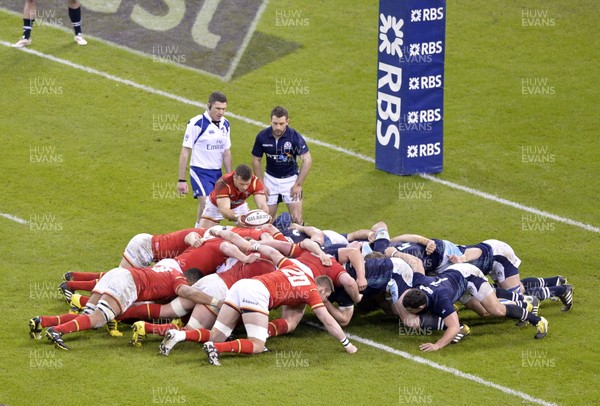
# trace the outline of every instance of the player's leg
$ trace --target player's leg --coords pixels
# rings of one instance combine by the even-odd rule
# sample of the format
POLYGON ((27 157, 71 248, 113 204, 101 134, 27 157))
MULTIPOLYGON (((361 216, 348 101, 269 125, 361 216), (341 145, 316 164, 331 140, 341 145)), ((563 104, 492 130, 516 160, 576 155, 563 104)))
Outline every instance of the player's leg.
POLYGON ((13 46, 17 48, 25 47, 31 44, 31 32, 35 21, 36 11, 36 0, 26 0, 25 2, 23 14, 23 35, 13 46))
POLYGON ((516 275, 506 276, 503 281, 499 281, 498 286, 509 291, 514 292, 520 294, 522 294, 526 291, 521 283, 520 276, 518 273, 516 275))
POLYGON ((90 314, 82 314, 69 321, 50 328, 46 331, 46 337, 54 344, 56 348, 66 350, 71 350, 64 342, 63 335, 75 332, 87 330, 93 328, 98 328, 103 326, 109 321, 113 320, 120 312, 121 306, 116 299, 109 295, 104 294, 100 297, 96 309, 90 314))
POLYGON ((82 46, 87 45, 87 41, 83 37, 81 25, 82 18, 81 17, 81 8, 79 0, 68 0, 68 11, 69 17, 71 21, 75 36, 74 38, 76 43, 82 46))
POLYGON ((289 212, 292 219, 292 222, 298 224, 303 225, 304 223, 302 213, 302 201, 297 201, 299 202, 290 203, 286 203, 289 212))
POLYGON ((476 291, 472 293, 476 299, 480 301, 482 305, 491 316, 512 318, 522 321, 527 321, 536 327, 537 331, 535 338, 543 338, 547 334, 548 328, 548 323, 546 319, 529 312, 521 306, 510 304, 501 304, 497 297, 494 290, 486 280, 482 282, 475 280, 478 277, 469 277, 467 280, 469 285, 474 284, 476 291))
POLYGON ((208 198, 207 200, 199 222, 196 223, 196 227, 205 228, 209 228, 213 226, 218 225, 223 218, 223 216, 220 211, 218 207, 212 203, 208 198))
POLYGON ((198 204, 197 218, 195 226, 197 227, 201 224, 202 216, 202 215, 204 211, 207 199, 207 196, 197 196, 198 204))
POLYGON ((204 344, 203 349, 207 353, 209 364, 220 366, 220 354, 224 352, 228 353, 245 354, 253 354, 262 353, 265 349, 265 343, 268 336, 268 314, 257 311, 245 312, 242 317, 247 333, 247 339, 237 339, 232 341, 220 342, 209 341, 204 344))
POLYGON ((284 305, 282 308, 282 318, 272 320, 268 324, 268 336, 273 337, 287 334, 293 332, 300 322, 304 314, 305 305, 291 307, 284 305))
POLYGON ((200 226, 208 198, 209 195, 214 188, 216 182, 222 175, 222 170, 210 170, 197 167, 190 167, 190 182, 193 193, 193 197, 198 200, 198 206, 197 217, 195 227, 204 227, 200 226))

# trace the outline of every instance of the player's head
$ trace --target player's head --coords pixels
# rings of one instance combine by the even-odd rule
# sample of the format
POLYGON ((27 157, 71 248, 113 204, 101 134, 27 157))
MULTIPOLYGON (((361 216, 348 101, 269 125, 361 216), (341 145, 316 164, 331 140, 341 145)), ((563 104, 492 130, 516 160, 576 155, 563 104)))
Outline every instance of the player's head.
POLYGON ((222 92, 217 91, 212 93, 211 93, 208 99, 208 109, 209 115, 213 121, 220 121, 222 118, 227 108, 227 98, 222 92))
POLYGON ((332 280, 329 276, 325 275, 320 275, 315 278, 315 283, 323 301, 330 296, 334 289, 334 286, 332 280))
POLYGON ((425 293, 419 289, 414 288, 407 291, 403 298, 402 303, 406 310, 412 314, 416 314, 423 310, 426 305, 427 299, 425 293))
POLYGON ((373 259, 377 258, 381 259, 382 258, 387 258, 385 254, 382 253, 377 251, 373 251, 365 256, 365 260, 369 259, 373 259))
POLYGON ((288 112, 285 108, 281 106, 277 106, 272 110, 271 115, 271 124, 273 135, 278 137, 283 135, 287 129, 289 121, 288 112))
POLYGON ((190 268, 183 273, 189 285, 192 285, 200 279, 203 275, 198 268, 190 268))
POLYGON ((252 179, 252 174, 253 174, 252 170, 249 165, 244 164, 240 164, 235 170, 233 178, 235 187, 240 191, 245 191, 250 186, 252 179))

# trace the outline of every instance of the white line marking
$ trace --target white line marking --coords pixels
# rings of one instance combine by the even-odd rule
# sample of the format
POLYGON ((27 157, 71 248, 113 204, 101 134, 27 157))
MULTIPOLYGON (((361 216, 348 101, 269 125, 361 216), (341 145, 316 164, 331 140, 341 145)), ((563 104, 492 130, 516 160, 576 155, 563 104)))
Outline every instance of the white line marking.
MULTIPOLYGON (((395 349, 391 347, 351 334, 347 334, 348 338, 361 343, 386 352, 403 357, 408 360, 422 364, 451 374, 457 377, 473 381, 477 383, 500 391, 510 395, 519 397, 529 402, 547 406, 557 406, 557 405, 529 395, 523 392, 511 389, 468 373, 465 373, 457 369, 445 366, 419 356, 415 356, 409 353, 395 349)), ((313 322, 306 322, 309 326, 324 330, 321 325, 313 322)))
POLYGON ((268 0, 264 0, 259 8, 255 17, 240 47, 229 68, 228 72, 224 75, 223 80, 229 83, 249 43, 255 32, 257 26, 262 15, 268 4, 268 0))
MULTIPOLYGON (((438 183, 454 189, 459 190, 505 205, 521 210, 549 218, 562 223, 580 228, 591 232, 600 233, 600 228, 592 225, 573 220, 507 200, 485 192, 483 192, 426 174, 420 174, 419 176, 432 182, 438 183)), ((20 51, 26 52, 92 74, 98 75, 107 79, 139 89, 149 93, 158 95, 186 104, 206 109, 206 104, 189 99, 126 79, 63 59, 28 48, 21 48, 20 51)), ((311 143, 349 155, 367 162, 374 163, 374 158, 325 142, 309 137, 304 137, 311 143)), ((228 112, 227 116, 237 120, 263 128, 268 127, 269 124, 255 120, 233 113, 228 112)), ((0 44, 12 48, 12 44, 0 39, 0 44)))
POLYGON ((420 174, 419 176, 431 181, 459 190, 505 205, 521 210, 549 218, 558 222, 578 227, 591 232, 600 233, 600 228, 592 225, 573 220, 527 206, 484 192, 468 187, 457 184, 452 182, 437 178, 431 175, 425 174, 420 174))
POLYGON ((4 217, 8 219, 16 222, 22 224, 29 224, 29 222, 28 221, 13 215, 5 213, 0 213, 0 217, 4 217))

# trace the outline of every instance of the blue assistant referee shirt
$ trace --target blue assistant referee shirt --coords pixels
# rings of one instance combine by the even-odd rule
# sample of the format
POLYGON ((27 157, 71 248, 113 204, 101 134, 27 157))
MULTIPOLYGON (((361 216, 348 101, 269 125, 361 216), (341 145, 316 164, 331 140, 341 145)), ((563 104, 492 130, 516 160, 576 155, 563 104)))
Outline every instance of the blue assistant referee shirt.
POLYGON ((305 154, 309 151, 304 138, 295 130, 288 126, 284 134, 277 140, 273 136, 271 127, 266 128, 257 134, 254 146, 252 150, 252 155, 261 158, 264 154, 266 157, 266 173, 276 178, 286 178, 298 174, 299 172, 297 161, 297 156, 305 154))

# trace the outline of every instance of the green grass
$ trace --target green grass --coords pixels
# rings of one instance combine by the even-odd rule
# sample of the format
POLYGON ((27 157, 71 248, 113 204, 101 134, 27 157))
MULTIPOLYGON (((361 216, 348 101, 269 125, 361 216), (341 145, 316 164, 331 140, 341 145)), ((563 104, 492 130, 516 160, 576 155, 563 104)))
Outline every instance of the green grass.
MULTIPOLYGON (((116 266, 129 237, 140 232, 162 233, 192 225, 196 204, 192 198, 157 198, 155 191, 174 182, 183 131, 153 131, 152 122, 155 114, 173 114, 182 124, 200 111, 194 107, 5 47, 0 47, 0 72, 3 103, 0 211, 55 229, 43 231, 0 217, 0 307, 3 312, 0 403, 24 406, 35 402, 79 404, 119 404, 183 402, 190 404, 394 404, 403 402, 403 395, 421 392, 425 404, 515 404, 522 399, 359 343, 359 353, 349 357, 329 335, 303 324, 291 335, 269 341, 270 353, 254 357, 224 357, 222 369, 209 367, 197 345, 184 344, 165 359, 157 356, 158 338, 137 349, 126 346, 130 335, 115 339, 95 330, 66 337, 73 352, 59 352, 48 344, 27 339, 27 320, 37 314, 61 314, 66 308, 54 291, 63 272, 75 270, 104 271, 116 266), (55 79, 62 95, 30 96, 30 79, 55 79), (60 163, 31 163, 30 148, 53 147, 60 163), (303 364, 297 367, 281 366, 291 350, 303 364)), ((473 0, 448 5, 445 99, 445 163, 442 178, 568 218, 600 226, 596 123, 599 111, 596 22, 592 14, 595 3, 588 1, 563 2, 509 1, 496 4, 473 0), (555 28, 537 29, 521 27, 522 9, 545 9, 556 22, 555 28), (556 91, 553 96, 530 96, 521 94, 521 78, 546 78, 556 91), (542 147, 555 157, 549 165, 522 162, 522 148, 542 147)), ((598 292, 600 285, 596 255, 600 234, 533 215, 416 177, 398 177, 375 170, 373 164, 311 144, 314 166, 305 185, 305 217, 310 224, 343 232, 366 227, 378 220, 386 220, 393 234, 413 232, 467 244, 494 237, 509 242, 522 260, 523 276, 566 275, 575 287, 575 306, 569 314, 560 313, 560 304, 545 301, 540 311, 550 322, 550 334, 542 341, 533 340, 533 328, 517 329, 511 321, 481 320, 464 310, 460 315, 473 329, 473 335, 457 345, 429 355, 418 352, 418 345, 429 337, 400 336, 397 321, 377 311, 357 316, 346 331, 551 402, 562 404, 592 404, 598 397, 598 292), (423 188, 429 198, 400 199, 399 190, 406 187, 423 188), (546 365, 528 367, 522 352, 544 354, 546 365), (538 224, 542 230, 526 231, 527 224, 538 224)), ((290 109, 292 126, 307 136, 372 156, 374 152, 377 9, 375 2, 355 4, 349 15, 338 12, 348 4, 340 0, 323 4, 312 1, 269 3, 239 70, 229 84, 177 66, 162 64, 92 40, 87 48, 75 48, 66 32, 45 27, 35 33, 35 50, 200 102, 214 89, 221 89, 230 97, 229 110, 234 113, 266 123, 271 107, 281 103, 290 109), (292 29, 274 26, 273 17, 278 9, 300 9, 310 21, 309 27, 292 29), (309 94, 286 96, 275 93, 277 78, 297 78, 309 87, 309 94), (265 39, 278 44, 298 44, 275 58, 265 39), (257 61, 267 52, 270 62, 262 66, 257 61)), ((232 118, 234 163, 248 163, 257 127, 232 118)), ((19 36, 20 17, 0 12, 0 40, 13 42, 19 36)))

